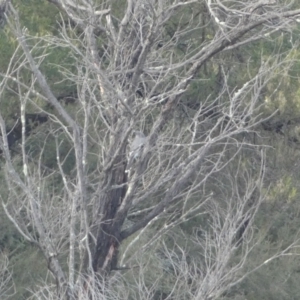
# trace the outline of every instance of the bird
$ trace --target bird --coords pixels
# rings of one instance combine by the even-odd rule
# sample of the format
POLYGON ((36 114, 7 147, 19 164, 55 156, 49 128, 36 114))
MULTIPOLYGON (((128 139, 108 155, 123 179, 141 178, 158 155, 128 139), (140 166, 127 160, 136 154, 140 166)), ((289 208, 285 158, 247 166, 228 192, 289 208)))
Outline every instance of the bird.
POLYGON ((140 157, 142 149, 145 143, 147 138, 145 136, 141 131, 134 131, 135 135, 135 137, 132 142, 130 146, 129 156, 126 171, 124 172, 129 172, 134 162, 135 161, 140 157))

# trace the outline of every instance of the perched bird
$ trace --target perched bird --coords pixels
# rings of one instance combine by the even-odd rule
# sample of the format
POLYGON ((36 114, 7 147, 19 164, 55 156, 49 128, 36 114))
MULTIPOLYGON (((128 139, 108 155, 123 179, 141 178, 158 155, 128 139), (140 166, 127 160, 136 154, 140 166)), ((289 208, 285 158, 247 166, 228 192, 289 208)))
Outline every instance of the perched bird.
POLYGON ((127 165, 126 172, 129 172, 135 160, 136 161, 138 159, 141 154, 142 148, 146 141, 146 137, 145 136, 142 132, 138 131, 135 131, 135 137, 132 142, 130 146, 130 149, 128 161, 127 165))

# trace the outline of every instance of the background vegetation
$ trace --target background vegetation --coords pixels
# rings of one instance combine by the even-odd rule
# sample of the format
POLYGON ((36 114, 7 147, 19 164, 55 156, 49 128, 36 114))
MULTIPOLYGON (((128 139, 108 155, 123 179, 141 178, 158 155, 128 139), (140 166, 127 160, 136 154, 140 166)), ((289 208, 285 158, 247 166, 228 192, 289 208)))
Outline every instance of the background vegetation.
MULTIPOLYGON (((231 91, 236 91, 258 72, 262 63, 278 59, 278 66, 272 70, 272 77, 264 86, 260 94, 255 116, 260 120, 244 132, 238 132, 235 139, 246 144, 239 152, 239 156, 235 160, 236 145, 228 147, 222 159, 229 162, 206 181, 203 193, 217 200, 192 217, 174 222, 181 210, 180 206, 174 205, 155 223, 150 222, 142 234, 135 233, 123 242, 118 252, 119 262, 126 254, 130 264, 119 265, 119 270, 111 270, 113 278, 108 287, 113 286, 121 299, 201 299, 186 289, 186 285, 196 286, 202 275, 195 273, 201 268, 201 264, 210 264, 205 259, 205 249, 201 243, 205 234, 210 233, 211 216, 208 211, 227 207, 225 201, 236 198, 235 192, 242 194, 248 187, 245 178, 258 177, 261 165, 261 149, 265 149, 264 172, 264 181, 260 192, 263 199, 253 218, 247 239, 252 241, 244 247, 237 247, 227 265, 234 265, 245 253, 245 248, 253 248, 242 265, 240 276, 248 275, 231 288, 230 283, 223 292, 206 299, 300 299, 299 282, 300 278, 298 241, 300 224, 300 97, 300 71, 298 42, 299 28, 296 21, 288 30, 276 30, 264 38, 215 55, 202 66, 176 106, 173 127, 168 143, 172 143, 174 136, 182 134, 178 128, 186 125, 201 107, 206 120, 219 111, 212 110, 221 93, 224 107, 231 101, 231 91), (139 239, 135 247, 149 249, 136 256, 123 252, 138 235, 139 239), (141 291, 140 286, 150 286, 147 297, 141 291), (174 224, 167 231, 162 230, 169 224, 174 224), (192 271, 194 265, 194 277, 190 278, 192 271), (266 261, 275 254, 274 260, 266 261), (178 269, 189 271, 179 273, 178 269), (188 284, 177 285, 181 281, 188 284), (153 239, 160 232, 159 238, 153 239)), ((63 44, 50 44, 66 30, 70 38, 74 37, 74 45, 83 53, 83 30, 55 3, 60 1, 25 0, 13 0, 13 4, 19 15, 21 26, 26 28, 27 42, 53 93, 63 107, 80 125, 84 124, 84 115, 78 104, 78 87, 74 82, 73 74, 78 75, 78 58, 73 50, 63 44)), ((37 93, 26 106, 26 115, 35 114, 35 118, 28 119, 25 149, 30 169, 39 159, 45 176, 50 178, 45 184, 45 202, 50 192, 59 199, 65 192, 61 173, 56 173, 58 149, 63 172, 74 184, 76 156, 73 145, 61 129, 62 125, 55 121, 59 114, 52 104, 43 100, 37 93), (49 119, 43 119, 45 113, 51 117, 51 126, 49 119), (49 126, 55 134, 49 134, 49 126)), ((11 273, 14 286, 3 294, 9 299, 29 299, 44 282, 54 285, 47 258, 41 249, 24 238, 0 206, 0 252, 9 262, 5 267, 5 274, 11 273)), ((198 1, 196 5, 181 9, 165 25, 165 41, 190 20, 190 15, 198 15, 204 26, 176 38, 176 47, 173 53, 162 52, 166 59, 180 62, 187 52, 192 53, 213 39, 218 29, 205 2, 198 1)), ((10 151, 15 168, 22 174, 23 165, 22 130, 20 123, 20 92, 24 92, 17 83, 12 82, 1 92, 0 110, 5 122, 8 142, 9 132, 13 132, 10 151)), ((15 50, 20 47, 12 26, 7 23, 0 30, 0 73, 3 79, 14 52, 14 66, 25 59, 23 53, 15 50)), ((91 195, 98 178, 99 166, 95 157, 99 144, 92 142, 99 138, 97 127, 102 140, 103 122, 95 117, 92 121, 98 124, 90 130, 90 150, 87 163, 92 184, 87 189, 91 195)), ((18 203, 18 195, 25 196, 16 190, 14 196, 7 183, 6 159, 2 154, 0 172, 0 193, 3 203, 8 201, 18 203)), ((137 123, 148 134, 161 108, 157 107, 137 123)), ((32 70, 27 66, 16 72, 19 81, 29 86, 34 82, 32 70)), ((123 15, 127 1, 109 1, 114 14, 115 25, 123 15)), ((137 211, 130 211, 122 227, 126 228, 135 222, 137 211)), ((199 190, 189 196, 187 207, 192 208, 199 200, 199 190)), ((105 54, 106 39, 97 39, 100 56, 105 54)), ((160 202, 162 189, 151 196, 152 205, 160 202)), ((67 269, 67 255, 63 251, 60 257, 63 270, 67 269)), ((221 145, 216 145, 210 150, 212 159, 221 151, 221 145)), ((19 216, 27 222, 25 207, 19 207, 19 216)), ((218 116, 208 124, 203 123, 203 132, 215 123, 218 116)), ((99 0, 95 5, 103 10, 107 3, 99 0)), ((26 228, 39 240, 37 234, 31 224, 26 228)), ((139 87, 136 97, 144 97, 145 90, 139 87)), ((43 90, 35 85, 35 90, 43 95, 43 90)), ((139 207, 139 211, 148 208, 148 204, 139 207)), ((295 9, 300 6, 296 0, 293 5, 295 9)), ((166 91, 160 85, 156 91, 166 91)), ((102 289, 104 299, 110 299, 102 289)), ((90 79, 96 81, 96 75, 92 74, 90 79)), ((93 94, 102 94, 98 89, 93 94)), ((165 45, 156 44, 157 49, 165 45)))

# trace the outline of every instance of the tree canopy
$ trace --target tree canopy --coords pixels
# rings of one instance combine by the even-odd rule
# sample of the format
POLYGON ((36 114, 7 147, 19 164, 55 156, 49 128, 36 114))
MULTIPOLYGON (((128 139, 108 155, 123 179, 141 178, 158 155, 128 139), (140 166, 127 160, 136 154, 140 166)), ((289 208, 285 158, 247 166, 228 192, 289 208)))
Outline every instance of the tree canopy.
POLYGON ((5 1, 0 4, 0 16, 3 20, 0 35, 1 58, 0 111, 1 149, 0 194, 2 202, 0 228, 0 299, 276 299, 296 299, 299 293, 297 285, 299 277, 296 265, 299 244, 298 201, 299 111, 298 96, 298 26, 300 11, 298 2, 269 1, 167 0, 129 0, 125 1, 83 0, 5 1), (272 276, 279 271, 290 276, 283 285, 281 276, 272 276), (275 281, 280 289, 280 293, 274 286, 275 281))

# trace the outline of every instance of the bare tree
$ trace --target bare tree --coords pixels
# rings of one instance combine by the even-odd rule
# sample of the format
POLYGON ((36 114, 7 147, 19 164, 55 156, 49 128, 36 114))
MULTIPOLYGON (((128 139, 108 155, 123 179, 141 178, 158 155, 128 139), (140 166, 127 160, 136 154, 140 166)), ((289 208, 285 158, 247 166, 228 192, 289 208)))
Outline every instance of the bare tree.
MULTIPOLYGON (((270 38, 280 30, 291 31, 300 10, 289 10, 290 6, 272 1, 231 1, 228 5, 218 1, 138 0, 118 1, 119 7, 112 1, 98 1, 48 0, 63 12, 75 27, 63 20, 59 36, 44 36, 33 46, 30 36, 19 22, 18 13, 10 3, 11 17, 8 22, 19 43, 1 82, 1 95, 12 84, 17 85, 22 133, 19 155, 13 155, 10 148, 4 116, 0 115, 0 124, 2 135, 2 152, 5 160, 9 197, 3 201, 3 206, 9 218, 24 237, 39 247, 47 260, 48 267, 55 279, 55 287, 48 286, 35 294, 38 299, 109 299, 105 291, 122 278, 114 270, 133 269, 134 261, 145 253, 167 232, 176 226, 202 214, 206 215, 210 226, 193 240, 205 253, 205 261, 183 264, 169 258, 174 270, 180 269, 170 297, 183 290, 177 278, 186 278, 186 299, 215 299, 243 278, 240 273, 252 248, 251 229, 255 215, 263 198, 261 191, 264 168, 263 151, 253 146, 247 136, 261 120, 258 110, 262 90, 279 68, 288 67, 290 63, 277 54, 262 63, 254 75, 245 80, 242 86, 229 86, 230 75, 221 69, 223 84, 214 98, 200 99, 192 110, 185 101, 190 85, 201 81, 199 74, 203 67, 216 57, 263 38, 270 38), (77 99, 72 110, 61 103, 40 68, 47 52, 57 48, 68 48, 77 72, 59 65, 62 79, 76 85, 77 99), (26 132, 26 113, 29 106, 48 116, 47 124, 43 124, 40 153, 33 158, 28 150, 29 138, 26 132), (143 132, 144 139, 130 171, 126 172, 133 131, 143 132), (56 145, 56 167, 47 169, 44 162, 50 138, 56 145), (241 161, 243 151, 250 148, 254 158, 253 171, 246 172, 241 161), (233 191, 230 197, 215 190, 213 183, 218 173, 220 183, 231 182, 223 191, 233 191), (21 79, 20 72, 29 68, 33 74, 29 84, 21 79), (244 251, 236 265, 230 263, 242 244, 244 251), (73 156, 73 169, 67 173, 65 166, 66 158, 73 156), (61 155, 64 139, 71 145, 68 155, 61 155), (231 164, 235 164, 236 172, 224 175, 231 164), (147 236, 147 231, 157 224, 152 237, 147 236), (127 246, 118 253, 125 240, 127 246), (239 177, 245 179, 241 185, 238 181, 239 177)), ((147 284, 140 281, 143 299, 154 299, 153 289, 147 291, 147 284)), ((120 299, 130 299, 130 294, 117 288, 113 297, 120 299)))
POLYGON ((0 253, 0 293, 1 299, 8 299, 15 293, 14 286, 12 279, 12 275, 9 269, 8 265, 8 259, 5 253, 0 253))

